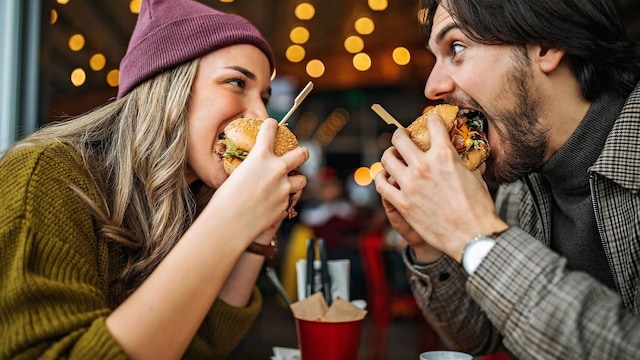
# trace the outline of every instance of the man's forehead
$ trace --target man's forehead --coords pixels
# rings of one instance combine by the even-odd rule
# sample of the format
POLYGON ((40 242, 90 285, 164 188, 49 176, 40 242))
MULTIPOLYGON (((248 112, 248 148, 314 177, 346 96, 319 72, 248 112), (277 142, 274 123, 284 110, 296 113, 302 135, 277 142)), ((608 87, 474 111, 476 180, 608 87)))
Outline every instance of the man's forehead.
POLYGON ((451 19, 451 16, 447 9, 446 5, 446 3, 444 7, 442 2, 436 8, 434 13, 432 14, 428 14, 428 16, 432 17, 432 23, 434 27, 438 24, 441 24, 451 19))
POLYGON ((432 46, 440 42, 448 30, 455 26, 454 22, 451 16, 447 10, 440 4, 436 9, 431 20, 432 28, 430 29, 430 33, 428 41, 429 45, 432 46))

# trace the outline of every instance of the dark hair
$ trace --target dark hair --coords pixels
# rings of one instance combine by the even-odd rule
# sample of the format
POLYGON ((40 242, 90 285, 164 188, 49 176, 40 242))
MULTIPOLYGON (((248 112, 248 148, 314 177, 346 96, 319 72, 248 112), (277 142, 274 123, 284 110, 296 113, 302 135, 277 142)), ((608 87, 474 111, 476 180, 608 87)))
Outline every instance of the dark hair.
POLYGON ((421 0, 420 4, 422 13, 420 17, 423 21, 422 30, 428 40, 433 24, 433 16, 439 4, 443 5, 452 16, 465 35, 476 42, 488 44, 520 45, 537 44, 561 49, 566 52, 573 71, 579 82, 584 96, 590 102, 605 92, 614 91, 627 96, 640 80, 640 63, 638 59, 638 45, 627 35, 625 27, 611 0, 421 0))

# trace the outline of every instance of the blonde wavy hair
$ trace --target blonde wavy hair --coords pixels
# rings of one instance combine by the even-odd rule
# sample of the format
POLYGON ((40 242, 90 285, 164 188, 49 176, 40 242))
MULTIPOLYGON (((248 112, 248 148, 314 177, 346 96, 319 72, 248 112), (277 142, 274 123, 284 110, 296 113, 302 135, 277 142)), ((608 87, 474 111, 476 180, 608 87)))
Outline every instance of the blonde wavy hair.
MULTIPOLYGON (((127 292, 131 292, 141 284, 173 247, 196 217, 196 199, 185 179, 185 171, 187 164, 187 113, 191 97, 190 93, 199 63, 197 59, 160 74, 138 86, 125 96, 76 118, 45 127, 16 144, 10 151, 37 143, 58 139, 76 148, 93 177, 104 203, 98 205, 73 185, 68 184, 87 204, 102 224, 100 231, 102 235, 132 249, 128 261, 121 274, 121 280, 125 281, 127 292)), ((212 190, 206 192, 209 198, 212 190)))

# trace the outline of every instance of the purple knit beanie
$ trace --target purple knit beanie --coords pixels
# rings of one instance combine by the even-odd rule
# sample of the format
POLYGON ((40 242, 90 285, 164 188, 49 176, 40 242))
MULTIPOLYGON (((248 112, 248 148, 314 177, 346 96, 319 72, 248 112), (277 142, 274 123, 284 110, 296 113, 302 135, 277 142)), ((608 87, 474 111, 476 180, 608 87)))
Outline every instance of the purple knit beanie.
POLYGON ((218 49, 237 44, 249 44, 257 47, 268 57, 272 71, 275 66, 275 57, 269 44, 256 27, 243 17, 218 11, 193 0, 143 0, 140 13, 125 55, 120 64, 120 80, 117 98, 121 98, 132 90, 137 85, 170 68, 197 58, 218 49))

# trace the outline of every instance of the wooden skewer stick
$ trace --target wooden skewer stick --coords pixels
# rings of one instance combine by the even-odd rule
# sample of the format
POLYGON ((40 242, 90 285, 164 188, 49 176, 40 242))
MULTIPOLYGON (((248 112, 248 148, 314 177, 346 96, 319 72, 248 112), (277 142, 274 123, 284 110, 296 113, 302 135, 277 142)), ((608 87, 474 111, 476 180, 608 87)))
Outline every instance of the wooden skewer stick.
POLYGON ((282 119, 279 123, 279 125, 281 125, 285 124, 288 119, 302 102, 311 91, 313 88, 313 84, 310 80, 300 93, 295 97, 293 106, 291 108, 288 112, 282 119))
POLYGON ((379 115, 386 123, 390 125, 394 125, 399 128, 404 128, 404 126, 402 125, 379 104, 372 104, 371 109, 379 115))

